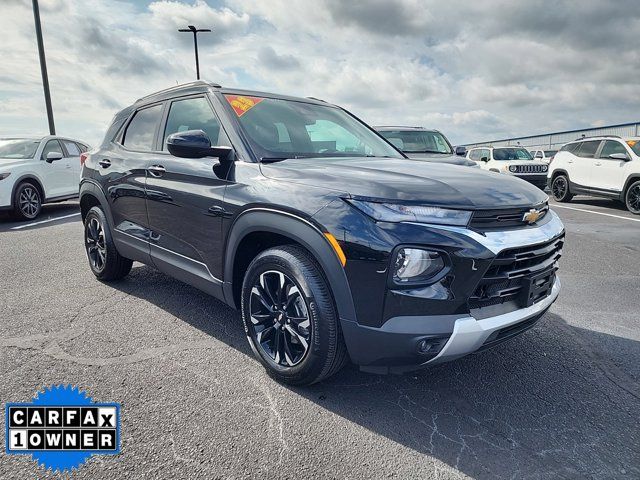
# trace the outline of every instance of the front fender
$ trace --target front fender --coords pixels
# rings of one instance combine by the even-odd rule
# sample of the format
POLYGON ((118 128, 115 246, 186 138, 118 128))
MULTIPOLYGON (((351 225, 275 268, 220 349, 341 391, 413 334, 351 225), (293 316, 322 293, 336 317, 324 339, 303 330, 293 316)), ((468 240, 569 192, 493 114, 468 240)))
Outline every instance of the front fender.
POLYGON ((249 209, 238 216, 231 227, 226 244, 223 288, 226 302, 235 306, 232 283, 237 248, 244 237, 249 234, 257 231, 275 233, 289 238, 306 248, 314 257, 321 267, 329 283, 341 321, 356 322, 356 316, 350 289, 344 270, 335 252, 320 227, 308 220, 294 214, 273 209, 257 207, 249 209))

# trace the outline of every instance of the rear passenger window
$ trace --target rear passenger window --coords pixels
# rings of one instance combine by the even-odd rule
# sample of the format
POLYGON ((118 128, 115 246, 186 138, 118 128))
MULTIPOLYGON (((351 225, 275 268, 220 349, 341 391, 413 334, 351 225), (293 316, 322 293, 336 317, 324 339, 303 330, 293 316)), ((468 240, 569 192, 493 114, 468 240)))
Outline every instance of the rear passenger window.
POLYGON ((61 140, 70 157, 75 157, 80 155, 80 150, 77 144, 73 142, 65 140, 61 140))
POLYGON ((162 105, 155 105, 136 112, 133 118, 127 127, 123 140, 123 145, 127 148, 133 150, 149 151, 153 150, 154 144, 155 133, 161 117, 162 109, 162 105))
POLYGON ((596 140, 592 141, 584 141, 576 152, 573 152, 578 156, 584 158, 594 158, 596 152, 601 142, 600 140, 596 140))
POLYGON ((173 133, 191 130, 203 130, 208 136, 212 145, 224 145, 229 146, 229 143, 221 129, 219 122, 207 100, 203 97, 172 101, 166 125, 163 140, 162 150, 167 151, 166 141, 167 137, 173 133))
POLYGON ((607 140, 604 145, 598 158, 608 158, 612 154, 622 153, 623 154, 628 155, 628 154, 624 146, 620 142, 611 140, 607 140))

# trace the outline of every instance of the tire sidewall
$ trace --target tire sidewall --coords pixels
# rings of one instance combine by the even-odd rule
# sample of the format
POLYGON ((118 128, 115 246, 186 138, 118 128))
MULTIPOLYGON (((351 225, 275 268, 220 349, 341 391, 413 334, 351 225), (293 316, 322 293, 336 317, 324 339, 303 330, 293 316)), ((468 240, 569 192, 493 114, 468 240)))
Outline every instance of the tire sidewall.
POLYGON ((625 205, 628 211, 633 214, 636 215, 640 215, 640 210, 635 210, 635 211, 630 207, 629 200, 629 195, 633 188, 634 188, 640 185, 640 181, 634 181, 628 188, 625 194, 625 205))
POLYGON ((98 207, 92 207, 86 215, 84 222, 84 244, 85 250, 91 271, 98 279, 102 279, 108 275, 110 267, 110 262, 113 262, 115 250, 115 246, 113 243, 110 229, 104 212, 98 207), (100 222, 104 233, 106 250, 106 255, 105 266, 101 271, 97 271, 93 266, 89 256, 87 245, 87 228, 89 221, 94 218, 100 222))
POLYGON ((14 195, 14 212, 17 217, 22 220, 32 220, 38 217, 42 209, 42 196, 38 187, 30 182, 22 182, 17 188, 14 195), (19 200, 21 193, 28 187, 32 188, 35 191, 38 198, 38 208, 36 214, 32 216, 28 216, 23 213, 21 209, 19 200))
POLYGON ((242 285, 241 306, 243 326, 251 348, 270 374, 280 380, 297 382, 307 378, 317 377, 322 373, 330 347, 332 328, 337 328, 336 310, 323 308, 316 300, 316 296, 328 293, 328 288, 317 271, 310 272, 310 264, 299 259, 288 250, 274 249, 258 255, 249 266, 242 285), (292 367, 284 367, 275 363, 257 343, 252 334, 252 328, 249 324, 250 310, 250 293, 260 274, 271 270, 276 270, 286 275, 296 284, 302 295, 308 310, 312 329, 309 350, 303 360, 298 364, 292 367), (326 292, 317 291, 324 288, 326 292), (315 276, 309 274, 314 272, 315 276))

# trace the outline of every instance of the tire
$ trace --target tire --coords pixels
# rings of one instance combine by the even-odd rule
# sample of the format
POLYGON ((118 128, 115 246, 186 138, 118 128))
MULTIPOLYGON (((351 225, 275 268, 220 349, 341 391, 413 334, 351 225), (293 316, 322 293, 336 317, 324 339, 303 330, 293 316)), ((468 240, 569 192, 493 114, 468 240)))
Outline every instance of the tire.
POLYGON ((94 207, 90 209, 85 218, 84 225, 84 241, 90 268, 94 275, 101 281, 111 281, 120 279, 124 277, 130 272, 133 262, 119 254, 116 249, 105 214, 100 207, 94 207))
POLYGON ((640 215, 640 181, 634 181, 628 188, 625 193, 625 204, 627 209, 632 213, 636 215, 640 215))
POLYGON ((573 195, 570 191, 568 178, 565 174, 560 174, 553 179, 551 186, 551 194, 555 200, 562 203, 572 201, 573 195))
POLYGON ((348 358, 333 297, 321 269, 307 251, 298 246, 286 245, 269 249, 259 254, 249 265, 243 281, 241 297, 242 320, 250 346, 269 374, 278 381, 292 385, 309 385, 320 381, 336 373, 346 364, 348 358))
POLYGON ((35 219, 40 213, 42 206, 42 197, 39 188, 33 183, 29 181, 26 181, 19 184, 14 194, 13 203, 13 214, 16 219, 23 221, 35 219))

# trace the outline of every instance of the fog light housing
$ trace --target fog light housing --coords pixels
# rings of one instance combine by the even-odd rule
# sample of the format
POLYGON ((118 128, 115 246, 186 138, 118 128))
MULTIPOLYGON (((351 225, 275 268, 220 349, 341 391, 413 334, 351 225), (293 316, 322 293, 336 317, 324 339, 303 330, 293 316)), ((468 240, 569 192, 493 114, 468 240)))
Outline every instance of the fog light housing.
POLYGON ((394 282, 401 285, 426 282, 435 278, 439 273, 443 271, 446 265, 444 254, 440 252, 418 248, 403 247, 397 250, 393 264, 392 269, 393 278, 394 282))

